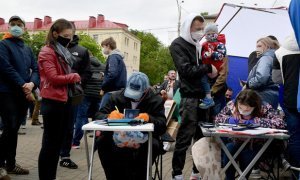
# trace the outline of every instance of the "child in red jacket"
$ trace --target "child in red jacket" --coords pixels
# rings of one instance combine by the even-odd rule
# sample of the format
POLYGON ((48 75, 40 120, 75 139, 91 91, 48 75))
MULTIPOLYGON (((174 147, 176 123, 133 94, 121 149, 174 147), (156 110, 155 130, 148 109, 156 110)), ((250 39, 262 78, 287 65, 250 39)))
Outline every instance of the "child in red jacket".
MULTIPOLYGON (((204 30, 206 40, 202 45, 202 49, 201 53, 202 59, 203 64, 213 64, 220 73, 221 67, 223 64, 223 60, 226 55, 225 39, 225 35, 223 34, 219 34, 218 31, 217 25, 213 23, 206 26, 204 30)), ((199 106, 202 109, 207 109, 211 107, 215 104, 211 95, 211 91, 207 76, 203 76, 201 79, 202 87, 206 95, 204 99, 200 100, 202 101, 199 106)))

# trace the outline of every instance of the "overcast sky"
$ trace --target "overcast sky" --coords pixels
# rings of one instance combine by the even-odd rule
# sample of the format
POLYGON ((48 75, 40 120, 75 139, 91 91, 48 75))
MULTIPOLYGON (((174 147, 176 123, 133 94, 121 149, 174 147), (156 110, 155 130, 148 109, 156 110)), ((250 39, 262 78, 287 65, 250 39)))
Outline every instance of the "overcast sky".
MULTIPOLYGON (((10 16, 17 14, 25 19, 25 21, 33 21, 35 17, 42 18, 46 15, 51 16, 53 20, 60 18, 65 18, 69 20, 87 20, 91 16, 97 16, 97 14, 103 14, 105 19, 126 24, 132 29, 145 30, 143 31, 151 32, 158 37, 160 41, 167 45, 171 43, 170 42, 177 34, 178 12, 176 0, 50 0, 9 0, 1 3, 1 8, 0 17, 4 18, 7 22, 10 16)), ((185 0, 181 3, 182 9, 182 21, 188 13, 195 12, 195 13, 206 12, 210 14, 218 13, 224 2, 250 6, 263 7, 273 7, 284 6, 288 7, 290 0, 185 0)))

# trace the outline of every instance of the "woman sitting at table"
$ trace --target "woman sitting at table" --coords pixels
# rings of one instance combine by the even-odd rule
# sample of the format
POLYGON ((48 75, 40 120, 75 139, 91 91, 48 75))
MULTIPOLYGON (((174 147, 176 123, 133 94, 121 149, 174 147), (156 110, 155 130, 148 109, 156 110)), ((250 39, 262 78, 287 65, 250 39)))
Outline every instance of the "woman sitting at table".
MULTIPOLYGON (((252 90, 247 89, 240 92, 234 102, 230 101, 224 109, 218 114, 214 123, 246 124, 258 124, 262 127, 267 127, 271 128, 284 129, 285 125, 282 119, 274 109, 269 104, 263 105, 259 96, 256 92, 252 90)), ((237 158, 239 160, 239 164, 242 171, 248 166, 259 150, 261 146, 261 143, 254 143, 252 141, 243 149, 237 158)), ((242 144, 242 139, 227 139, 228 141, 226 144, 227 148, 231 154, 234 154, 242 144)), ((235 168, 231 165, 226 172, 226 179, 230 180, 235 179, 235 168)), ((223 152, 222 157, 222 165, 226 165, 229 160, 227 156, 223 152)), ((248 173, 246 177, 247 178, 249 177, 250 173, 248 173)))

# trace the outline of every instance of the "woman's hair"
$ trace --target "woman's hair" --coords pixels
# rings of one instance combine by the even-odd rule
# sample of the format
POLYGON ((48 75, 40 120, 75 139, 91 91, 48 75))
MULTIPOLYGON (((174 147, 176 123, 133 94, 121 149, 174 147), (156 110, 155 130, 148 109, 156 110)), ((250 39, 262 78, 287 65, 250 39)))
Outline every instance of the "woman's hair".
POLYGON ((101 46, 109 46, 111 50, 117 49, 116 48, 116 41, 111 37, 106 39, 101 42, 101 46))
POLYGON ((257 40, 257 43, 260 42, 262 43, 269 48, 277 50, 280 46, 278 41, 276 40, 271 39, 273 38, 267 37, 263 37, 265 38, 261 38, 257 40))
POLYGON ((58 34, 65 30, 66 29, 73 29, 73 27, 72 23, 65 19, 59 19, 55 21, 50 28, 50 29, 46 38, 46 44, 54 44, 56 42, 56 38, 53 36, 53 32, 57 32, 58 34))
POLYGON ((251 114, 252 117, 261 117, 262 115, 262 108, 261 110, 262 102, 260 97, 254 90, 248 89, 244 89, 246 90, 241 91, 236 98, 235 101, 234 105, 237 110, 238 108, 238 103, 252 107, 254 107, 254 109, 251 114))

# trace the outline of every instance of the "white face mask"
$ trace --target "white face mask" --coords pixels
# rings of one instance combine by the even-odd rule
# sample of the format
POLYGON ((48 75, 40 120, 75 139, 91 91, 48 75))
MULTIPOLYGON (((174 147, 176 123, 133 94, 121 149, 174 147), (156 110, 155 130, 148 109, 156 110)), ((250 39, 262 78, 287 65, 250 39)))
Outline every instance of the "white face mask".
POLYGON ((199 30, 201 31, 191 32, 191 36, 193 40, 194 39, 196 41, 200 41, 204 35, 204 34, 203 30, 199 30))
POLYGON ((102 48, 102 53, 105 55, 109 55, 109 51, 104 48, 102 48))
POLYGON ((241 110, 238 106, 238 110, 240 114, 244 116, 248 116, 251 115, 252 111, 253 113, 254 108, 253 108, 249 111, 245 111, 241 110))

